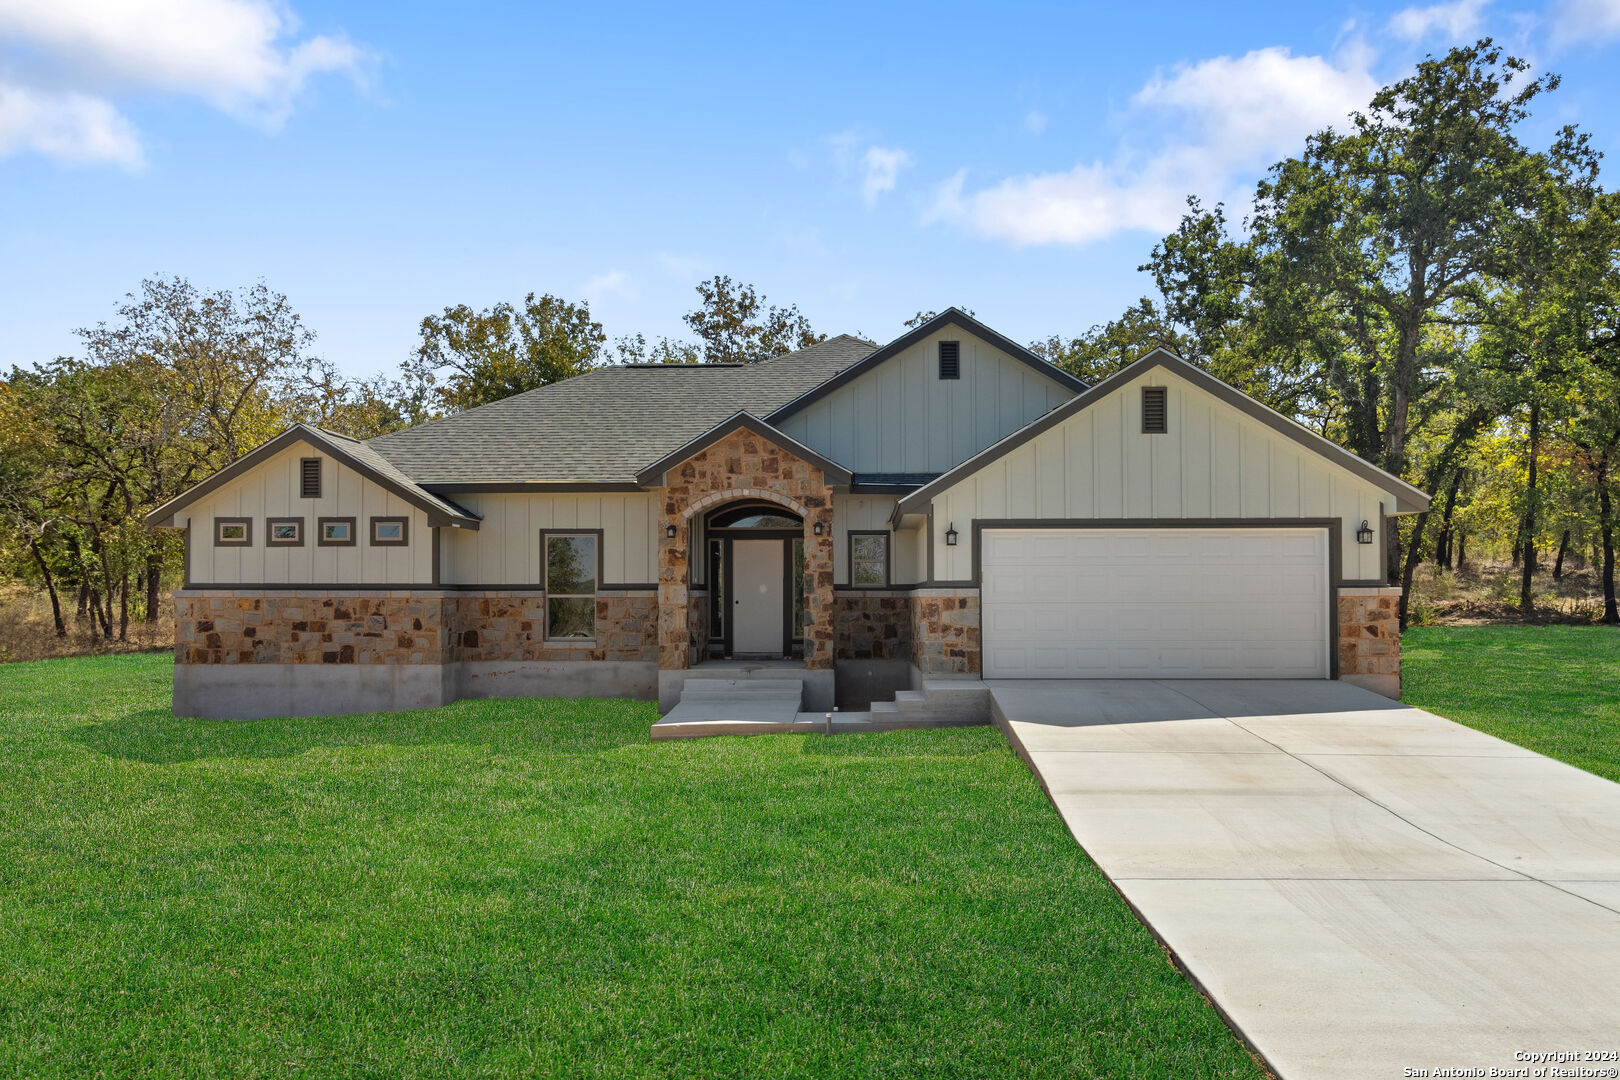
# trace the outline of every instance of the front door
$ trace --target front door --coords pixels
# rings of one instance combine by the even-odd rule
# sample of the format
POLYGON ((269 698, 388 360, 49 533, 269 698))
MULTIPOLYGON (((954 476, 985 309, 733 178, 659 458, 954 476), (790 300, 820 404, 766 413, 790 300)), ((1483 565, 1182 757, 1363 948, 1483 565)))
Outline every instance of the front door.
POLYGON ((734 655, 778 657, 786 654, 785 629, 787 624, 784 581, 784 541, 777 539, 746 540, 738 539, 732 543, 732 650, 734 655))

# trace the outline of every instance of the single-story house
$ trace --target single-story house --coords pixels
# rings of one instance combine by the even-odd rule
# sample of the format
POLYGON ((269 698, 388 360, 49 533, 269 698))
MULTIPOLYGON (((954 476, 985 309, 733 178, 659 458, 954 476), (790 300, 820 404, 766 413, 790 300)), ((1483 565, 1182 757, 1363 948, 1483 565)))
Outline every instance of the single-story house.
POLYGON ((1385 517, 1424 509, 1426 494, 1162 350, 1090 387, 955 308, 882 347, 848 334, 754 365, 617 365, 365 442, 297 425, 152 513, 150 522, 186 533, 185 582, 177 592, 175 710, 182 715, 233 717, 404 709, 492 695, 676 697, 685 677, 707 664, 761 657, 802 665, 806 709, 860 705, 932 678, 1342 678, 1397 696, 1400 670, 1392 590, 1383 587, 1385 517))

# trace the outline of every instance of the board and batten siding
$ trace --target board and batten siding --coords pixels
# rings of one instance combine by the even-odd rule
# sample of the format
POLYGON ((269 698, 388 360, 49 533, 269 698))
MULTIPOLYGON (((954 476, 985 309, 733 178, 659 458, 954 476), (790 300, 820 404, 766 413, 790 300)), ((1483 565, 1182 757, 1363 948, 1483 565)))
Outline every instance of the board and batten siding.
MULTIPOLYGON (((834 498, 834 580, 837 585, 850 585, 849 550, 848 534, 852 531, 890 531, 889 521, 899 497, 891 495, 842 494, 834 498)), ((911 584, 919 580, 915 572, 916 560, 900 550, 904 542, 899 534, 890 534, 890 584, 911 584)))
POLYGON ((962 582, 973 577, 972 521, 998 519, 1213 519, 1336 518, 1342 523, 1339 537, 1344 581, 1382 578, 1381 543, 1358 545, 1354 534, 1364 519, 1378 529, 1381 507, 1393 511, 1397 498, 1170 372, 1154 368, 943 491, 933 498, 935 579, 962 582), (1167 387, 1168 433, 1142 433, 1143 386, 1167 387), (944 533, 953 523, 961 535, 957 547, 946 546, 944 533))
POLYGON ((539 538, 541 531, 603 530, 603 586, 646 585, 657 581, 657 496, 649 491, 593 494, 457 493, 456 503, 482 518, 478 531, 444 529, 442 544, 442 581, 459 585, 516 586, 540 587, 543 583, 539 538))
POLYGON ((432 535, 425 514, 393 493, 306 444, 295 443, 178 513, 175 524, 190 529, 188 581, 198 585, 315 584, 432 585, 432 535), (369 544, 369 518, 376 516, 409 518, 407 545, 374 547, 369 544), (319 546, 317 529, 319 517, 354 517, 356 541, 352 546, 319 546), (218 517, 251 519, 250 546, 215 546, 213 521, 218 517), (267 518, 303 518, 304 543, 299 546, 269 546, 267 518), (313 500, 300 497, 300 460, 318 456, 322 462, 321 496, 313 500))
POLYGON ((943 473, 1072 397, 1074 391, 963 330, 949 329, 913 345, 780 422, 783 432, 856 473, 943 473), (938 346, 941 341, 960 341, 960 379, 943 380, 938 377, 938 346))

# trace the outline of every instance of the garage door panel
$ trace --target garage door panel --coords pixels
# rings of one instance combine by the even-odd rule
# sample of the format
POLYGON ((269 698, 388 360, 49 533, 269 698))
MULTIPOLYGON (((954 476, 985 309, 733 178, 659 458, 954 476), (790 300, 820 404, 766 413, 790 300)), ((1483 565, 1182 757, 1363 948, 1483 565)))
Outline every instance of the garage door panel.
POLYGON ((1056 530, 985 530, 981 558, 983 646, 985 677, 1324 677, 1328 674, 1327 537, 1322 529, 1062 529, 1056 530))

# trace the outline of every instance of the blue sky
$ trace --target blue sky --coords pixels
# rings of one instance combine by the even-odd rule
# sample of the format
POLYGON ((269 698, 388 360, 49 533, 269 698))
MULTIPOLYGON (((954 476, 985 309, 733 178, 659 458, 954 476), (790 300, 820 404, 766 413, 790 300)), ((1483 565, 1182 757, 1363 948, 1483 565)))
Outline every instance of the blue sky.
POLYGON ((1604 150, 1620 151, 1620 0, 1415 4, 854 5, 410 5, 258 0, 0 0, 0 366, 73 352, 72 328, 104 319, 144 275, 180 274, 209 289, 265 281, 287 294, 319 336, 318 349, 356 376, 393 369, 410 352, 421 316, 462 301, 480 307, 532 291, 586 299, 609 334, 680 334, 698 279, 720 272, 754 283, 775 302, 796 302, 819 329, 889 340, 915 310, 961 303, 1016 340, 1075 333, 1114 316, 1149 288, 1135 268, 1174 222, 1185 195, 1244 201, 1265 166, 1402 74, 1421 54, 1487 34, 1565 80, 1526 133, 1541 143, 1563 122, 1581 123, 1604 150))

